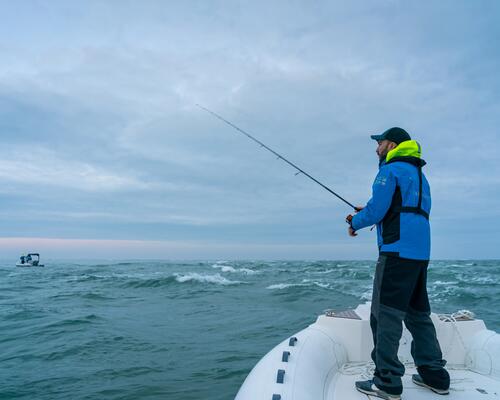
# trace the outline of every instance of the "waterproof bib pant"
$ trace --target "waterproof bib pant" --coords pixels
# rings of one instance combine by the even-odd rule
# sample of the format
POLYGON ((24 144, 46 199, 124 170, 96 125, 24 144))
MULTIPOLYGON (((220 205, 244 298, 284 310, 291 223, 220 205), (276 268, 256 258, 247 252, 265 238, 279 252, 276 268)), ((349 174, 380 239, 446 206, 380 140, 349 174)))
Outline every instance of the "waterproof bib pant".
POLYGON ((370 322, 373 336, 374 348, 371 355, 375 365, 374 383, 381 389, 391 394, 402 394, 402 383, 401 378, 406 370, 397 356, 400 341, 402 334, 403 321, 413 337, 411 350, 418 372, 426 382, 434 387, 446 389, 449 387, 449 376, 444 367, 446 361, 442 359, 442 353, 436 335, 435 328, 430 317, 430 308, 426 286, 428 261, 414 260, 387 255, 380 255, 377 263, 373 289, 373 295, 370 322))

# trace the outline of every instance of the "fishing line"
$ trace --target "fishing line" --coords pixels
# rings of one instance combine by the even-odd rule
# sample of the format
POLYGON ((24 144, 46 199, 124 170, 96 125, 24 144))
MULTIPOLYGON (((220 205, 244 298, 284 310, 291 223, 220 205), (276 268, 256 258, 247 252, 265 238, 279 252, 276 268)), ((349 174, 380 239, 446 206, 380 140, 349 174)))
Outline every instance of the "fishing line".
POLYGON ((269 151, 288 164, 298 171, 295 175, 299 175, 301 173, 319 185, 345 203, 351 207, 356 211, 360 210, 334 191, 316 179, 293 163, 269 147, 254 137, 250 134, 229 121, 218 114, 204 107, 197 103, 196 106, 212 115, 222 121, 247 137, 257 143, 262 147, 269 151))

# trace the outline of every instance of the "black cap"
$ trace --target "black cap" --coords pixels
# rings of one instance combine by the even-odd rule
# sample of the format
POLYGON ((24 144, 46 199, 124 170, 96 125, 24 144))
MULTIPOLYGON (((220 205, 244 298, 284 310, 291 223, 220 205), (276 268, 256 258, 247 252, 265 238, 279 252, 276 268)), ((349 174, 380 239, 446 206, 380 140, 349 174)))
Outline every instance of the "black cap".
POLYGON ((399 145, 401 143, 405 141, 411 140, 411 138, 409 134, 403 129, 398 127, 394 127, 387 130, 381 134, 379 135, 371 135, 371 138, 377 141, 386 140, 388 140, 394 142, 399 145))

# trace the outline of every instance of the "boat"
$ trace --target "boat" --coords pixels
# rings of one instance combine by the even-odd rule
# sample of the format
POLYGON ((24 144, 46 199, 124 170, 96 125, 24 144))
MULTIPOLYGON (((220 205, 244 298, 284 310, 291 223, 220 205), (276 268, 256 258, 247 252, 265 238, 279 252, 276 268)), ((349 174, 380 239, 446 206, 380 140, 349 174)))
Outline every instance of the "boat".
MULTIPOLYGON (((365 400, 376 398, 359 392, 355 388, 355 381, 371 379, 374 368, 370 355, 373 345, 369 319, 371 306, 369 302, 350 310, 337 312, 331 310, 318 317, 316 322, 280 343, 260 360, 251 371, 238 391, 235 400, 365 400)), ((431 315, 451 379, 450 394, 446 398, 450 400, 500 400, 500 334, 486 328, 485 323, 469 312, 461 311, 450 315, 432 313, 431 315)), ((408 330, 404 327, 398 355, 406 370, 403 380, 402 400, 429 400, 441 397, 437 394, 412 382, 411 375, 417 373, 410 352, 412 339, 408 330)))
POLYGON ((16 263, 17 268, 18 267, 44 267, 44 265, 40 263, 40 257, 39 253, 30 253, 25 256, 20 256, 20 261, 16 263))

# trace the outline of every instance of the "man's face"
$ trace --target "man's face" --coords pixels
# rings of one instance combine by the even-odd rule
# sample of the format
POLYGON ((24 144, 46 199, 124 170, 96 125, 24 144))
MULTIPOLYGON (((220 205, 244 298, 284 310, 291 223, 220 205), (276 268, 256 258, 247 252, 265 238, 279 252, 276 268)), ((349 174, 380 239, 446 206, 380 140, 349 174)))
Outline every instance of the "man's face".
POLYGON ((378 141, 378 145, 376 151, 377 154, 380 160, 384 160, 386 157, 389 151, 397 147, 397 144, 391 141, 387 140, 380 140, 382 141, 378 141))

